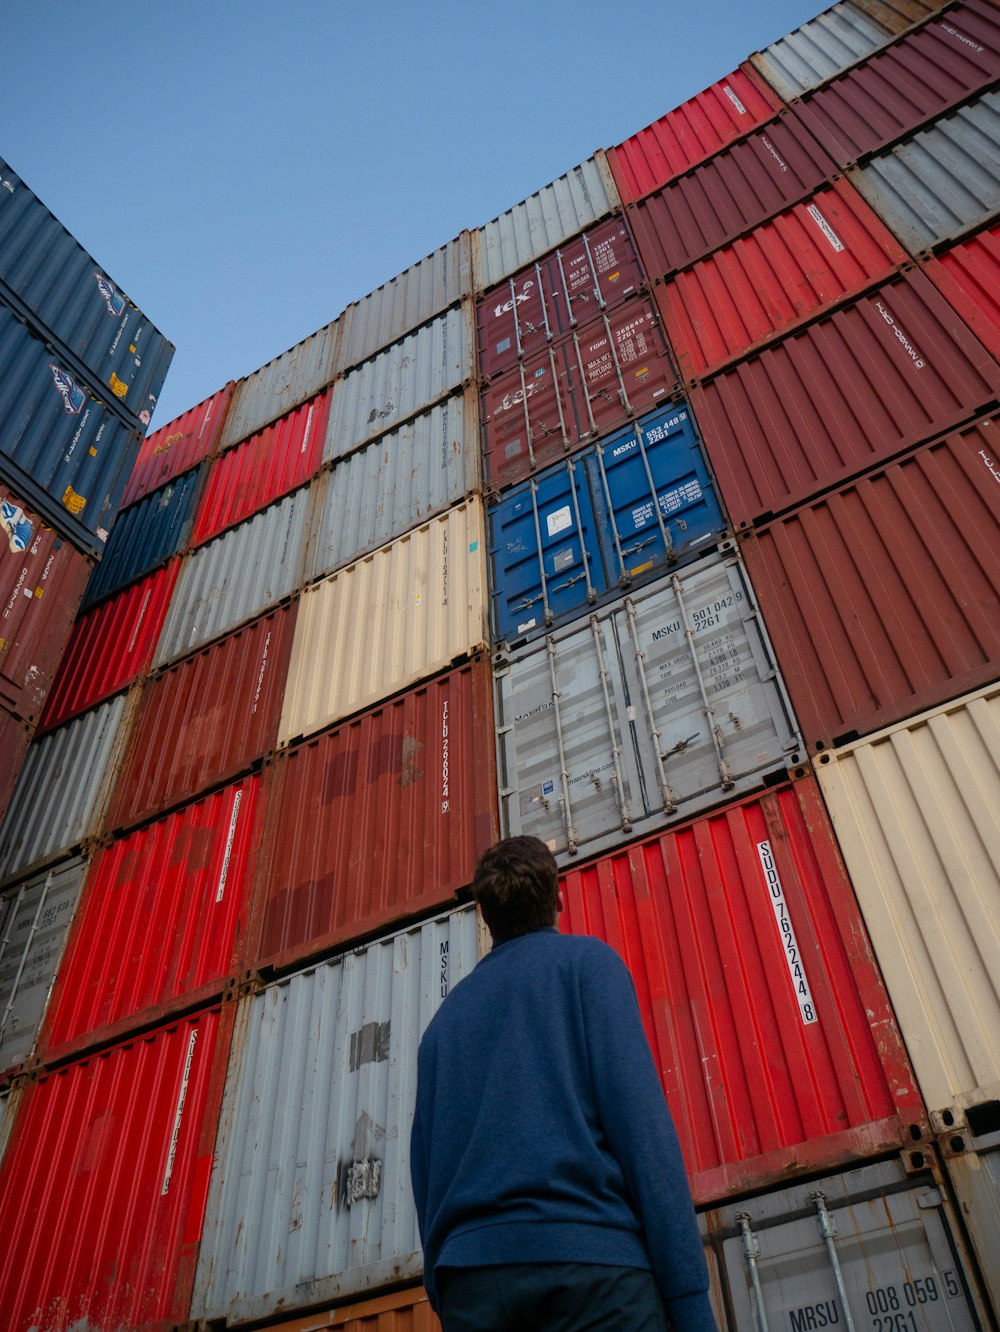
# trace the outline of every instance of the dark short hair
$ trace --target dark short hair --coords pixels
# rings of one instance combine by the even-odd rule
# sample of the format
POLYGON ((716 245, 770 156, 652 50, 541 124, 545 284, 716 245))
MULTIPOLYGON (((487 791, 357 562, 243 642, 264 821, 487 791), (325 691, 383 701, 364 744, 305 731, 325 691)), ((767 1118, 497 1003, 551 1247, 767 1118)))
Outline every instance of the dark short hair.
POLYGON ((516 836, 499 842, 484 853, 477 864, 472 885, 472 891, 494 940, 498 941, 553 926, 557 918, 558 870, 554 856, 544 842, 534 836, 516 836))

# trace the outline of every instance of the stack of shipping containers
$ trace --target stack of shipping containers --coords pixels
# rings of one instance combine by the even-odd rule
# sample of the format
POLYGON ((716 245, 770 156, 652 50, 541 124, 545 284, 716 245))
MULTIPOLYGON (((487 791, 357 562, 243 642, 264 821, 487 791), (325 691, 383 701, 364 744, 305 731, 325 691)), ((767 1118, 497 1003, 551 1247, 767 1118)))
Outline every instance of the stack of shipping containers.
POLYGON ((13 1328, 222 1326, 431 1329, 406 1160, 419 1032, 486 945, 466 893, 477 855, 500 834, 538 834, 557 853, 568 903, 561 928, 604 937, 628 962, 692 1179, 721 1327, 989 1328, 1000 1303, 1000 922, 997 533, 999 512, 1000 288, 1000 9, 988 0, 843 0, 693 99, 393 278, 310 338, 147 439, 104 561, 95 572, 0 838, 0 881, 10 900, 45 901, 3 999, 20 1035, 0 1178, 0 1298, 13 1328))

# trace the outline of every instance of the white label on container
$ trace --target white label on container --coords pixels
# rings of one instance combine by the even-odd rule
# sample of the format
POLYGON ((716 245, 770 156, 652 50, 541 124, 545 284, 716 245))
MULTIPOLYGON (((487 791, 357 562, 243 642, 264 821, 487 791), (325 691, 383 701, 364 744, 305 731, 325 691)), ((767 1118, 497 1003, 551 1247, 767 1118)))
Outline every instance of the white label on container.
POLYGON ((174 1164, 181 1120, 185 1104, 194 1050, 198 1032, 196 1028, 191 1031, 187 1055, 179 1093, 169 1151, 161 1191, 161 1196, 165 1196, 168 1191, 174 1164))
POLYGON ((723 90, 725 94, 730 100, 737 110, 740 115, 746 114, 745 108, 734 92, 728 85, 724 85, 723 90))
POLYGON ((217 887, 216 904, 220 903, 223 899, 237 823, 243 790, 239 789, 235 793, 223 862, 217 887))
POLYGON ((305 428, 302 443, 300 447, 300 454, 304 454, 307 448, 311 433, 315 408, 313 404, 308 409, 305 428))
POLYGON ((786 958, 789 974, 798 1003, 803 1024, 815 1022, 817 1017, 784 897, 769 841, 757 842, 757 850, 786 958))
POLYGON ((572 518, 570 506, 566 506, 549 514, 546 521, 549 537, 554 536, 572 526, 572 518))
POLYGON ((532 618, 529 620, 518 624, 517 629, 518 633, 526 632, 536 626, 536 619, 532 618))
POLYGON ((919 370, 923 369, 926 363, 920 352, 910 340, 904 331, 896 322, 889 310, 880 300, 875 300, 876 309, 886 323, 892 330, 901 347, 909 358, 915 369, 919 370))
POLYGON ((845 247, 828 222, 817 207, 813 204, 808 206, 808 211, 835 252, 842 252, 845 247))
POLYGON ((441 813, 447 813, 450 809, 449 748, 448 700, 444 699, 442 704, 441 727, 441 813))

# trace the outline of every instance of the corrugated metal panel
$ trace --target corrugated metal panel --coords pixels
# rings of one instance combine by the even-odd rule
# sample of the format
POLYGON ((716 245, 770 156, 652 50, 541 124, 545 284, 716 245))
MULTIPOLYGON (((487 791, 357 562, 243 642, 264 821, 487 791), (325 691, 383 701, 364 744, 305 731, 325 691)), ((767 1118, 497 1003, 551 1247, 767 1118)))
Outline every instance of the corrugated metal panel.
POLYGON ((0 880, 28 872, 33 866, 67 853, 98 832, 110 787, 115 778, 132 711, 127 695, 121 695, 35 742, 29 749, 0 831, 0 880))
POLYGON ((340 326, 339 320, 335 320, 238 382, 218 446, 224 449, 250 436, 326 387, 334 377, 340 326))
POLYGON ((441 1324, 431 1308, 423 1287, 419 1286, 339 1306, 333 1309, 316 1312, 296 1319, 266 1323, 259 1332, 332 1332, 335 1328, 346 1332, 441 1332, 441 1324))
POLYGON ((34 730, 28 724, 13 716, 0 705, 0 752, 5 758, 0 770, 0 820, 5 813, 34 730))
MULTIPOLYGON (((963 1215, 995 1308, 1000 1307, 1000 1134, 994 1129, 979 1140, 964 1134, 947 1133, 943 1139, 945 1168, 963 1215)), ((989 1109, 990 1125, 996 1125, 996 1102, 989 1109)))
POLYGON ((464 230, 456 238, 405 270, 347 308, 341 317, 342 329, 335 368, 338 374, 365 360, 381 349, 388 346, 471 293, 473 284, 471 234, 464 230))
POLYGON ((122 688, 147 671, 165 618, 179 568, 179 560, 173 560, 166 567, 147 577, 80 617, 74 627, 39 725, 40 730, 52 729, 122 688))
POLYGON ((329 423, 323 456, 325 462, 338 459, 359 445, 397 425, 427 407, 473 377, 475 364, 471 303, 467 303, 446 313, 338 380, 333 389, 329 423))
POLYGON ((849 0, 843 0, 749 58, 752 63, 783 99, 789 101, 871 54, 890 40, 890 33, 849 0))
POLYGON ((682 376, 689 380, 704 376, 774 339, 777 334, 889 277, 909 256, 850 184, 841 180, 681 273, 665 285, 656 288, 655 297, 682 376))
POLYGON ((817 786, 808 777, 611 855, 564 877, 563 932, 597 935, 617 949, 633 974, 646 1031, 679 1136, 695 1203, 702 1204, 907 1144, 926 1116, 817 786))
POLYGON ((646 584, 712 549, 725 527, 693 423, 683 403, 668 406, 509 492, 489 510, 492 619, 495 643, 527 640, 621 595, 623 589, 646 584))
POLYGON ((623 203, 629 204, 695 166, 773 116, 782 106, 781 100, 766 81, 745 62, 734 71, 607 152, 607 159, 623 203))
POLYGON ((677 375, 657 313, 650 299, 638 296, 602 316, 601 321, 529 359, 491 384, 482 395, 483 452, 491 486, 503 487, 526 479, 533 471, 565 456, 571 449, 611 431, 667 400, 677 388, 677 375))
POLYGON ((928 120, 950 108, 1000 77, 1000 13, 990 0, 964 0, 943 17, 928 24, 801 101, 794 111, 838 164, 846 164, 894 142, 928 120))
POLYGON ((472 653, 487 641, 483 511, 480 499, 474 497, 304 591, 279 732, 279 744, 313 732, 412 685, 472 653))
POLYGON ((3 192, 0 201, 0 249, 3 256, 0 291, 11 306, 32 322, 40 336, 57 344, 78 363, 76 368, 93 386, 112 393, 139 429, 148 424, 173 355, 174 347, 114 282, 1 157, 3 192))
POLYGON ((164 670, 145 687, 107 822, 108 831, 123 829, 188 800, 250 769, 274 745, 276 728, 287 677, 297 606, 294 602, 238 630, 225 639, 164 670))
POLYGON ((488 288, 618 208, 620 201, 604 153, 599 151, 594 155, 474 232, 472 238, 473 268, 477 289, 488 288))
POLYGON ((109 556, 94 570, 86 589, 81 609, 87 610, 102 598, 121 589, 166 561, 186 544, 204 474, 200 468, 196 468, 148 495, 122 513, 109 542, 109 556))
POLYGON ((1000 361, 1000 225, 985 232, 927 262, 924 268, 925 273, 961 315, 977 337, 996 359, 1000 361))
POLYGON ((32 1053, 66 938, 89 862, 78 858, 26 880, 0 896, 0 1069, 8 1069, 21 1063, 32 1053))
POLYGON ((0 483, 0 707, 27 722, 34 723, 40 716, 64 650, 92 567, 89 561, 51 529, 6 486, 0 483))
POLYGON ((73 541, 81 551, 100 559, 139 445, 139 433, 126 427, 107 405, 82 386, 37 338, 0 302, 0 363, 5 369, 0 381, 0 419, 5 423, 0 448, 0 476, 65 537, 73 541))
POLYGON ((479 954, 475 911, 465 908, 273 984, 241 1004, 242 1032, 228 1077, 191 1311, 193 1318, 224 1318, 228 1321, 273 1316, 274 1310, 351 1295, 420 1274, 422 1258, 409 1180, 409 1127, 413 1112, 418 1039, 447 991, 473 968, 479 954))
POLYGON ((932 126, 848 174, 854 184, 914 256, 928 248, 952 240, 992 218, 1000 207, 1000 92, 993 92, 938 120, 932 126))
POLYGON ((258 863, 254 926, 247 958, 249 966, 301 960, 435 906, 442 907, 471 881, 477 858, 496 840, 495 767, 489 735, 492 726, 491 675, 487 660, 480 658, 281 755, 268 775, 264 840, 258 863))
POLYGON ((595 322, 605 310, 636 294, 645 282, 628 226, 619 216, 601 223, 486 293, 476 303, 477 337, 481 375, 490 378, 514 366, 520 358, 541 350, 553 340, 595 322))
POLYGON ((646 273, 654 279, 690 265, 821 187, 835 172, 835 165, 797 118, 787 115, 778 118, 627 210, 627 215, 646 273))
POLYGON ((392 540, 479 489, 478 391, 470 387, 462 394, 453 395, 410 422, 372 442, 336 464, 315 487, 323 487, 314 512, 306 562, 308 579, 319 577, 392 540))
POLYGON ((196 546, 249 517, 310 479, 319 467, 328 420, 330 399, 328 393, 315 398, 239 445, 228 450, 210 468, 191 534, 191 547, 196 546))
POLYGON ((986 418, 747 536, 742 547, 809 749, 870 732, 994 680, 1000 672, 1000 570, 986 552, 996 551, 1000 526, 1000 421, 986 418))
POLYGON ((873 1330, 905 1327, 916 1332, 971 1332, 988 1325, 990 1315, 976 1296, 972 1264, 968 1264, 961 1226, 940 1174, 926 1153, 918 1172, 897 1161, 882 1162, 746 1200, 702 1217, 725 1275, 732 1332, 755 1328, 823 1329, 833 1325, 873 1330))
POLYGON ((501 822, 504 835, 534 834, 548 843, 561 862, 621 845, 634 836, 740 796, 801 760, 802 750, 744 570, 737 559, 720 554, 548 636, 544 642, 497 659, 495 689, 501 822))
POLYGON ((201 462, 213 452, 236 385, 231 381, 216 393, 144 439, 123 496, 122 507, 128 506, 165 483, 201 462))
POLYGON ((901 33, 911 26, 921 22, 946 7, 950 0, 852 0, 854 7, 865 13, 888 32, 894 34, 901 33))
POLYGON ((0 1302, 9 1332, 62 1332, 70 1326, 94 1332, 166 1328, 186 1320, 222 1086, 215 1054, 227 1046, 232 1017, 217 1008, 42 1077, 24 1090, 0 1179, 0 1227, 6 1239, 0 1259, 0 1302), (45 1163, 44 1186, 40 1181, 40 1161, 45 1163))
POLYGON ((1000 1099, 1000 926, 995 908, 1000 897, 1000 840, 996 818, 996 794, 1000 755, 1000 686, 990 687, 815 760, 816 769, 926 1102, 939 1121, 945 1111, 960 1126, 969 1107, 1000 1099))
POLYGON ((1000 396, 1000 367, 983 349, 924 275, 913 271, 845 308, 823 318, 691 392, 691 404, 734 525, 764 520, 968 419, 1000 396))
POLYGON ((310 492, 307 486, 197 550, 185 558, 154 658, 157 667, 225 634, 290 595, 301 583, 310 492))
POLYGON ((96 856, 57 980, 39 1048, 40 1058, 49 1062, 125 1035, 139 1025, 167 1019, 171 1008, 200 1006, 218 996, 226 978, 237 975, 245 941, 249 884, 256 861, 259 826, 256 816, 260 778, 251 776, 110 845, 96 856))

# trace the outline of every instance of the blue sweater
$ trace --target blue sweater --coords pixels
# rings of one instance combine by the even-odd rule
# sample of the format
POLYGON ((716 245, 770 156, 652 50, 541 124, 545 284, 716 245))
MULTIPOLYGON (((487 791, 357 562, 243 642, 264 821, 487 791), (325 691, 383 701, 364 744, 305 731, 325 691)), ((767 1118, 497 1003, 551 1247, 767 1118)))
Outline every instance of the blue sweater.
POLYGON ((419 1050, 416 1110, 411 1139, 411 1173, 425 1260, 425 1283, 433 1308, 438 1307, 435 1277, 438 1269, 524 1262, 588 1262, 652 1269, 676 1332, 713 1332, 716 1326, 707 1295, 708 1275, 677 1139, 645 1037, 631 978, 618 956, 603 942, 546 929, 499 943, 449 994, 426 1031, 419 1050))

